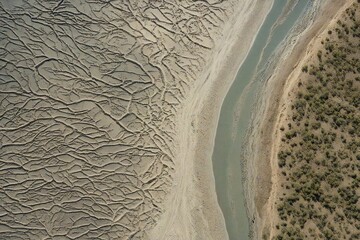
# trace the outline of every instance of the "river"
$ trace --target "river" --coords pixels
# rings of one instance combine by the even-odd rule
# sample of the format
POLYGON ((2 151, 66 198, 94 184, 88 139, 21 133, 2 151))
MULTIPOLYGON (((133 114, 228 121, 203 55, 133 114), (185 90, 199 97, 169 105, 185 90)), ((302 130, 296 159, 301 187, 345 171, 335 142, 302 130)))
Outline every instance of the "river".
POLYGON ((222 105, 220 115, 215 141, 214 152, 212 157, 218 201, 224 216, 227 230, 230 240, 244 240, 249 239, 250 228, 245 201, 243 183, 243 172, 242 165, 245 160, 241 158, 245 142, 245 137, 251 122, 252 109, 257 100, 257 94, 264 76, 263 72, 270 62, 274 62, 274 54, 280 44, 290 32, 302 15, 306 13, 306 9, 311 8, 311 0, 290 1, 282 0, 275 0, 271 9, 265 19, 245 60, 239 69, 237 75, 226 96, 222 105))

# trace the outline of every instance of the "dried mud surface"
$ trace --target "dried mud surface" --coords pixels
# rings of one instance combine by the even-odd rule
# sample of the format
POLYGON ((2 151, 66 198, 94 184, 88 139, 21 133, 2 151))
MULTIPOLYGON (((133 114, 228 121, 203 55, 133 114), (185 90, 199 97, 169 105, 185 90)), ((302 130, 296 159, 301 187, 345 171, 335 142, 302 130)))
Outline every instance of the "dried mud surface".
POLYGON ((86 0, 70 2, 66 0, 52 1, 7 1, 0 1, 0 56, 0 236, 4 239, 147 239, 146 231, 153 228, 164 210, 163 201, 171 188, 176 167, 177 133, 176 118, 182 103, 186 98, 206 64, 207 59, 221 33, 221 27, 231 14, 233 1, 147 1, 143 0, 97 1, 86 0))

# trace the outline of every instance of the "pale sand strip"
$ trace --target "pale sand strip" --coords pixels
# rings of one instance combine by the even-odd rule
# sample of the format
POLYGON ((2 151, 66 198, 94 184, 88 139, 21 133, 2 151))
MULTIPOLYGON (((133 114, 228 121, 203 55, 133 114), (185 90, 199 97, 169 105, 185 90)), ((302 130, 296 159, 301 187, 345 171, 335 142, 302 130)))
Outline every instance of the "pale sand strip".
POLYGON ((183 110, 178 119, 179 133, 180 138, 179 165, 177 166, 173 189, 168 198, 165 205, 166 211, 157 225, 149 235, 149 239, 166 240, 190 240, 195 239, 224 240, 228 239, 224 219, 217 201, 212 164, 212 154, 221 105, 226 94, 249 50, 265 17, 271 8, 273 1, 247 1, 235 11, 231 21, 225 25, 223 37, 219 39, 206 68, 198 82, 199 83, 193 90, 184 106, 183 110))
POLYGON ((288 56, 279 62, 274 74, 267 83, 262 108, 262 120, 259 124, 251 137, 252 149, 258 152, 253 160, 255 169, 247 169, 253 173, 253 177, 257 183, 256 188, 255 199, 249 199, 255 201, 256 223, 254 226, 254 239, 262 239, 264 233, 267 239, 271 239, 274 234, 273 230, 275 226, 277 214, 275 203, 277 200, 277 192, 279 185, 278 178, 279 174, 277 162, 277 152, 281 141, 279 131, 279 129, 283 124, 286 119, 289 103, 291 102, 292 92, 301 75, 301 68, 317 50, 316 42, 326 34, 328 27, 336 23, 338 17, 353 1, 346 1, 340 0, 332 1, 322 1, 320 11, 316 14, 316 18, 313 24, 305 31, 300 35, 295 46, 288 56))

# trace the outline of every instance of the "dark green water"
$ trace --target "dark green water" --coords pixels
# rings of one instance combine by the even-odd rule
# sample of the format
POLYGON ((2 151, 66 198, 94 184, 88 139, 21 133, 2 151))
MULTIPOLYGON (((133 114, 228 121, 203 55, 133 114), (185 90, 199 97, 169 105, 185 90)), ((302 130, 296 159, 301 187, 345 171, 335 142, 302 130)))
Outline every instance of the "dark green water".
POLYGON ((246 132, 249 127, 251 120, 252 108, 257 100, 256 95, 262 80, 258 73, 271 59, 272 55, 281 42, 288 35, 290 31, 307 7, 310 7, 311 0, 302 0, 298 1, 292 11, 289 12, 285 20, 280 23, 278 20, 282 13, 287 2, 286 0, 275 0, 272 8, 266 18, 257 35, 248 55, 239 70, 235 79, 224 100, 221 110, 216 136, 213 157, 213 163, 218 201, 224 215, 228 234, 230 240, 244 240, 249 239, 249 222, 245 202, 242 177, 242 168, 241 163, 245 160, 241 159, 246 132))

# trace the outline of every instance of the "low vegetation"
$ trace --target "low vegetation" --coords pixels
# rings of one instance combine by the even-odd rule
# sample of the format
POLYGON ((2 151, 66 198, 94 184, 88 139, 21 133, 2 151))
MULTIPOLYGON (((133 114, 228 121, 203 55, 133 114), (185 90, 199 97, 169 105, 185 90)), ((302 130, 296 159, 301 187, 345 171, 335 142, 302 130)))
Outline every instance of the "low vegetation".
POLYGON ((346 10, 333 29, 328 30, 327 35, 321 42, 321 48, 307 65, 302 67, 303 77, 299 80, 288 121, 280 130, 282 135, 280 151, 278 153, 278 164, 281 174, 281 187, 277 204, 279 220, 276 226, 276 233, 275 240, 296 239, 360 239, 360 180, 359 176, 360 160, 360 24, 359 2, 355 2, 351 7, 346 10))

